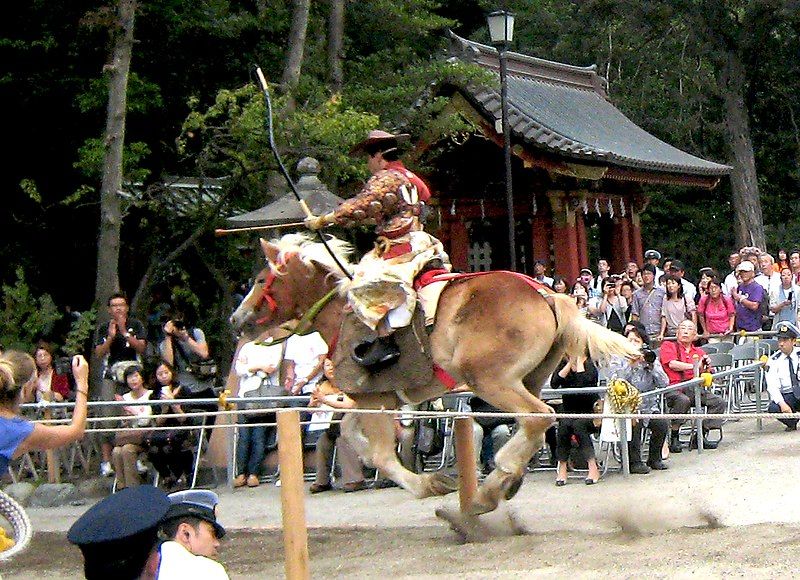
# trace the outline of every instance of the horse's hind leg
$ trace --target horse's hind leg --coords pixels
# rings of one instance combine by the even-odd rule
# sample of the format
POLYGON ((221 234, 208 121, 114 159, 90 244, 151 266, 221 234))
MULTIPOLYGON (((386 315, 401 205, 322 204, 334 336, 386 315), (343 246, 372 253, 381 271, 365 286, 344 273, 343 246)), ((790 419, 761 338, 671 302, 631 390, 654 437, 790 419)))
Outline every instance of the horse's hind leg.
MULTIPOLYGON (((441 473, 416 474, 404 467, 397 457, 394 416, 386 414, 358 414, 355 420, 349 419, 343 424, 345 436, 351 441, 361 457, 370 465, 378 469, 386 476, 419 498, 435 495, 444 495, 458 489, 455 480, 441 473)), ((381 405, 379 401, 359 397, 358 402, 360 408, 370 408, 391 407, 391 405, 381 405)))
MULTIPOLYGON (((548 418, 517 418, 518 429, 512 437, 495 455, 495 468, 477 490, 471 511, 473 515, 490 512, 496 509, 501 499, 508 499, 515 494, 524 477, 527 464, 535 451, 542 446, 544 433, 554 420, 548 418)), ((552 408, 527 391, 520 382, 516 388, 495 389, 489 390, 475 387, 476 394, 498 408, 508 412, 531 413, 553 413, 552 408)))

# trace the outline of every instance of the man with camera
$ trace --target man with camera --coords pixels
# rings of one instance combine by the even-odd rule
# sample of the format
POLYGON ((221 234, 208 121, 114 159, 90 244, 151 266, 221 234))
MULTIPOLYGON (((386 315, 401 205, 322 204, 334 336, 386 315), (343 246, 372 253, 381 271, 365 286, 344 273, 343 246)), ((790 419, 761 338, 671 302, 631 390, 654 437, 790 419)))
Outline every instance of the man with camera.
MULTIPOLYGON (((686 319, 679 324, 676 334, 677 341, 666 341, 662 344, 660 352, 660 361, 669 379, 669 384, 672 385, 695 378, 695 372, 702 373, 711 371, 707 354, 701 349, 693 344, 697 337, 697 327, 693 321, 686 319)), ((694 386, 686 389, 679 389, 665 393, 665 399, 672 412, 678 414, 687 413, 694 403, 694 386)), ((700 396, 701 405, 705 406, 709 414, 720 414, 725 412, 726 406, 724 399, 705 388, 701 387, 700 396)), ((710 429, 721 429, 722 419, 708 419, 703 422, 703 440, 705 449, 717 449, 718 441, 714 442, 707 439, 707 434, 710 429)), ((678 435, 681 426, 684 420, 678 419, 672 421, 670 447, 671 453, 680 453, 682 450, 678 435)), ((697 438, 694 434, 690 443, 690 449, 697 448, 697 438)))
MULTIPOLYGON (((123 375, 126 368, 140 362, 140 356, 144 354, 147 344, 145 337, 146 333, 144 326, 139 320, 128 317, 129 309, 127 298, 124 293, 115 293, 108 300, 108 311, 110 318, 109 323, 100 323, 95 330, 95 355, 104 361, 103 375, 99 400, 106 401, 114 400, 116 393, 116 386, 124 384, 123 375)), ((111 458, 114 433, 103 433, 101 437, 101 476, 112 476, 111 458)), ((113 415, 116 409, 112 407, 103 407, 100 412, 104 416, 113 415)))
POLYGON ((177 378, 179 383, 188 396, 196 396, 203 392, 213 396, 213 386, 215 369, 206 369, 202 363, 209 361, 209 349, 203 331, 196 327, 188 327, 181 316, 168 321, 164 326, 164 339, 160 345, 161 358, 176 369, 177 378))

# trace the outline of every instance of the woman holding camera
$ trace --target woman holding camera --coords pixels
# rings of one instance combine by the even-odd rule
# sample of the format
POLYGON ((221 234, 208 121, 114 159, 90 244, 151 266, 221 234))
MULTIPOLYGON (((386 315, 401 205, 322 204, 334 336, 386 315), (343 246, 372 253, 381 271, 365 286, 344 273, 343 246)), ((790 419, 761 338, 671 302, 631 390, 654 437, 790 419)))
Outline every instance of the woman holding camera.
MULTIPOLYGON (((641 349, 643 356, 631 361, 623 360, 621 369, 616 373, 616 377, 627 381, 637 388, 643 396, 638 412, 648 414, 660 412, 659 397, 654 395, 648 396, 645 393, 668 386, 669 380, 649 342, 648 336, 641 326, 632 326, 627 331, 626 338, 641 349)), ((632 429, 632 438, 628 444, 630 463, 630 474, 646 474, 652 470, 664 470, 668 468, 662 461, 662 450, 669 428, 669 421, 665 419, 638 419, 632 429), (645 428, 650 428, 649 453, 647 463, 642 460, 641 453, 642 433, 645 428)))
POLYGON ((595 317, 600 324, 616 332, 621 333, 627 321, 628 302, 619 294, 619 288, 621 284, 621 280, 615 276, 609 276, 603 284, 603 294, 602 299, 595 299, 590 301, 589 306, 589 314, 595 317))
POLYGON ((18 416, 19 406, 25 392, 29 392, 36 388, 37 375, 34 361, 30 355, 17 351, 7 351, 0 359, 0 473, 6 473, 10 460, 17 459, 28 451, 53 449, 65 446, 83 437, 87 413, 88 387, 88 365, 82 356, 75 356, 72 360, 72 370, 76 385, 76 402, 71 423, 67 425, 49 425, 35 424, 18 416))

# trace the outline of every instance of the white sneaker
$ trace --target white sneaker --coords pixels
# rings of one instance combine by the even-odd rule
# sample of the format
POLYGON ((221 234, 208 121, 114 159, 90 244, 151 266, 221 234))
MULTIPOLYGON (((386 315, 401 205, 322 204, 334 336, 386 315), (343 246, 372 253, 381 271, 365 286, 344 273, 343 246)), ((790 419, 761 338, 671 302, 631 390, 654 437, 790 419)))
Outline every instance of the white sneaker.
POLYGON ((110 463, 111 462, 101 462, 100 473, 102 477, 110 477, 114 475, 114 471, 110 463))
POLYGON ((137 470, 138 472, 143 474, 148 472, 149 470, 148 466, 141 461, 143 460, 137 460, 137 470))

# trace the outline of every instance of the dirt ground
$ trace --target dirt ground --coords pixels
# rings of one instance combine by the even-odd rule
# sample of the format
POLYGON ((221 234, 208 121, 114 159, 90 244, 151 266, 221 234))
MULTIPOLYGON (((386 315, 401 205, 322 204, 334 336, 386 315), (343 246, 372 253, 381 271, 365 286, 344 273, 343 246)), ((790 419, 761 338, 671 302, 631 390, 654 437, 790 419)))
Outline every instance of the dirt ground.
MULTIPOLYGON (((627 478, 611 472, 596 486, 585 486, 578 477, 561 489, 553 486, 553 472, 531 473, 517 496, 504 507, 527 533, 466 544, 433 514, 436 508, 457 506, 457 496, 416 500, 399 489, 373 490, 350 494, 334 492, 308 497, 306 504, 312 577, 430 577, 449 578, 596 577, 603 575, 631 578, 645 574, 654 578, 721 577, 771 578, 795 575, 797 547, 800 543, 800 495, 795 491, 800 475, 800 432, 784 433, 775 421, 765 421, 765 431, 756 433, 754 421, 726 424, 725 438, 719 449, 699 455, 685 451, 670 458, 668 471, 627 478)), ((229 530, 220 557, 232 578, 260 578, 282 576, 283 566, 279 487, 265 485, 253 490, 221 490, 221 520, 229 530)), ((86 506, 29 511, 36 533, 32 546, 15 560, 0 567, 3 578, 81 578, 81 562, 78 550, 66 543, 64 532, 86 506)))

